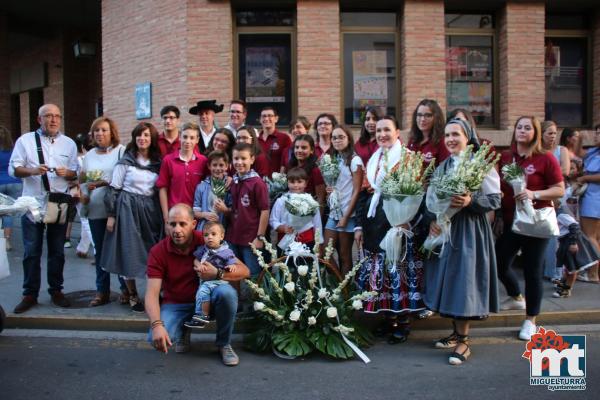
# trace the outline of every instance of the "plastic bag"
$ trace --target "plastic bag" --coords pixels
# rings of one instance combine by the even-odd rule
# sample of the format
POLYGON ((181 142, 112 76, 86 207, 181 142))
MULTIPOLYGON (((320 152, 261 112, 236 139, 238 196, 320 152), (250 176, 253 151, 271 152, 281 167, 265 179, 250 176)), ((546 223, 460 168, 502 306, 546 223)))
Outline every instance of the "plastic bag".
POLYGON ((9 265, 6 248, 6 239, 4 238, 0 238, 0 279, 7 278, 10 274, 9 265))
POLYGON ((429 211, 436 215, 436 223, 441 227, 441 233, 437 236, 428 235, 423 245, 423 248, 431 252, 439 246, 443 246, 439 253, 442 253, 444 244, 450 240, 451 226, 451 219, 461 209, 451 207, 451 197, 443 199, 439 199, 436 194, 434 189, 431 185, 428 189, 426 197, 426 205, 429 211))
MULTIPOLYGON (((511 231, 521 235, 542 238, 548 238, 559 235, 559 229, 555 211, 553 207, 547 207, 539 209, 534 209, 532 201, 529 199, 516 202, 515 213, 511 231)), ((514 179, 509 182, 512 187, 515 194, 523 192, 526 188, 525 177, 521 179, 514 179)))
POLYGON ((291 214, 288 214, 288 224, 294 231, 283 236, 283 237, 278 244, 278 247, 285 250, 294 242, 297 234, 301 232, 300 229, 312 221, 314 215, 303 216, 299 216, 291 214))
POLYGON ((401 227, 400 225, 409 223, 415 216, 419 209, 423 197, 422 193, 421 195, 414 195, 398 197, 384 197, 383 204, 383 209, 389 222, 392 226, 388 231, 383 239, 380 243, 380 247, 386 252, 386 258, 390 263, 395 264, 403 261, 406 256, 407 247, 405 241, 414 235, 411 231, 401 227))

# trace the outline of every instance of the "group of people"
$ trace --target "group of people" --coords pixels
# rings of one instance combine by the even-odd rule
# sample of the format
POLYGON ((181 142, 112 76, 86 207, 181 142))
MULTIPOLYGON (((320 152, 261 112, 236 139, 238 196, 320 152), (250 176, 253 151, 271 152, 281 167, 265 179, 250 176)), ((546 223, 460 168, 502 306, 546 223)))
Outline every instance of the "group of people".
MULTIPOLYGON (((425 318, 434 312, 453 320, 453 333, 435 343, 436 348, 451 349, 450 364, 462 364, 470 355, 468 335, 471 320, 480 320, 501 309, 524 309, 526 316, 518 337, 527 341, 536 331, 535 321, 540 312, 545 271, 556 279, 556 297, 568 297, 578 271, 589 270, 585 280, 597 280, 600 169, 600 127, 596 128, 595 145, 585 153, 572 138, 557 146, 557 125, 525 115, 516 120, 509 149, 503 152, 498 167, 487 174, 479 191, 452 196, 451 206, 459 210, 452 219, 449 243, 437 254, 427 255, 420 249, 427 236, 438 236, 442 230, 424 200, 416 217, 403 228, 410 230, 405 257, 400 264, 390 265, 380 244, 390 224, 383 208, 381 183, 387 172, 394 169, 405 149, 422 153, 426 164, 435 163, 434 177, 453 169, 460 155, 470 144, 476 151, 484 141, 479 137, 472 115, 466 110, 453 110, 448 121, 436 100, 423 99, 414 110, 407 144, 402 143, 397 121, 377 107, 366 109, 359 138, 355 141, 352 131, 329 113, 318 114, 312 125, 304 116, 293 119, 288 133, 277 130, 278 114, 273 106, 261 109, 259 131, 246 124, 247 110, 245 102, 236 99, 229 104, 229 123, 217 129, 214 116, 225 108, 214 100, 197 102, 188 112, 198 116, 198 122, 180 123, 181 115, 177 106, 164 106, 160 112, 164 130, 160 133, 152 123, 141 122, 133 129, 128 146, 121 146, 116 122, 107 117, 96 118, 91 127, 91 147, 78 165, 76 144, 59 130, 62 117, 57 106, 47 103, 39 111, 39 130, 22 135, 17 141, 9 163, 10 174, 23 180, 23 194, 45 200, 46 191, 66 193, 74 180, 81 187, 81 215, 88 220, 95 251, 96 295, 89 306, 100 306, 110 302, 110 277, 116 273, 121 287, 119 302, 138 312, 146 311, 152 324, 149 339, 157 349, 165 352, 172 343, 178 353, 189 350, 189 331, 217 318, 217 344, 226 365, 236 365, 239 360, 229 344, 238 302, 238 292, 230 283, 261 273, 254 249, 262 249, 265 236, 278 242, 288 234, 306 245, 333 243, 337 256, 333 262, 343 274, 352 268, 354 244, 364 261, 355 281, 358 289, 378 292, 363 306, 366 313, 384 313, 386 317, 378 332, 389 336, 389 343, 401 343, 409 337, 411 318, 425 318), (535 209, 561 204, 558 212, 561 234, 556 240, 520 235, 510 229, 517 201, 531 200, 535 209), (285 172, 289 193, 310 193, 320 205, 320 211, 301 228, 293 227, 292 218, 281 199, 272 199, 264 179, 276 172, 285 172), (527 173, 527 189, 517 194, 499 175, 500 168, 515 162, 527 173), (326 154, 339 165, 339 174, 334 184, 326 185, 318 163, 326 154), (522 293, 514 265, 520 251, 526 289, 522 293), (139 295, 135 279, 149 279, 144 302, 139 295), (330 208, 326 198, 336 191, 340 213, 330 208), (509 296, 502 304, 498 299, 498 279, 503 283, 509 296), (40 139, 44 162, 37 152, 36 136, 40 139), (44 191, 43 176, 51 183, 44 191), (579 171, 572 170, 579 159, 579 171), (558 268, 564 275, 554 277, 558 268)), ((48 284, 53 303, 64 308, 70 304, 63 294, 64 243, 66 224, 36 222, 27 214, 22 219, 24 243, 24 293, 14 313, 24 312, 36 304, 40 288, 40 263, 43 234, 47 229, 48 253, 48 284)))

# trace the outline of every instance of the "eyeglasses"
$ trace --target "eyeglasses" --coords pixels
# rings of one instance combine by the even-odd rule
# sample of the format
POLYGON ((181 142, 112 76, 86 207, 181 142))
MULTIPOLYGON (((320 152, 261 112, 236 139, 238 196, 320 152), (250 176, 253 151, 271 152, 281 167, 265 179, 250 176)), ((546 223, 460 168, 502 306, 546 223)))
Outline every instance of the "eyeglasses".
POLYGON ((62 115, 58 114, 46 114, 42 116, 44 117, 42 118, 49 119, 55 119, 60 120, 62 119, 62 115))
POLYGON ((327 126, 332 125, 332 122, 328 121, 322 121, 317 123, 318 126, 327 126))
POLYGON ((344 135, 335 135, 337 136, 332 136, 332 141, 338 141, 338 140, 340 141, 346 139, 346 136, 344 135))
POLYGON ((426 119, 430 119, 433 118, 433 113, 417 113, 416 116, 417 119, 422 118, 426 119))
POLYGON ((261 119, 271 119, 275 118, 275 115, 273 114, 263 114, 262 116, 261 114, 261 119))
POLYGON ((163 116, 162 119, 165 120, 174 120, 178 118, 175 116, 163 116))
POLYGON ((235 110, 230 110, 229 113, 232 114, 243 114, 243 111, 235 110))

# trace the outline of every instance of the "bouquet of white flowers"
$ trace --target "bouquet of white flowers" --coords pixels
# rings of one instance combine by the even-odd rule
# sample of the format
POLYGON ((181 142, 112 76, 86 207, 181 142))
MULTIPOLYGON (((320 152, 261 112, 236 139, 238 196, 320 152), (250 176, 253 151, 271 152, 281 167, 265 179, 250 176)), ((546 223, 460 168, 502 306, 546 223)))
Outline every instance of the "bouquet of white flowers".
POLYGON ((384 178, 381 185, 383 200, 383 208, 391 227, 381 242, 380 247, 386 251, 386 258, 389 263, 396 264, 404 260, 407 247, 403 242, 414 235, 411 231, 404 228, 400 225, 406 224, 412 220, 418 211, 423 197, 425 180, 433 169, 433 161, 424 169, 424 157, 420 152, 415 153, 402 146, 400 160, 384 178))
POLYGON ((268 189, 271 206, 275 201, 278 198, 288 190, 288 187, 286 174, 282 173, 274 172, 270 178, 264 176, 263 179, 266 182, 268 189))
POLYGON ((104 174, 102 170, 91 170, 86 172, 86 177, 85 175, 86 182, 94 182, 103 179, 104 174))
POLYGON ((423 244, 423 248, 431 252, 440 245, 444 245, 450 239, 451 218, 461 209, 451 207, 451 197, 457 195, 463 195, 475 192, 480 189, 485 177, 498 161, 500 155, 493 152, 489 144, 482 144, 479 150, 474 155, 472 145, 467 146, 465 150, 460 153, 452 168, 433 177, 430 182, 426 197, 427 208, 436 215, 436 222, 440 227, 442 232, 437 236, 429 235, 423 244))
POLYGON ((297 234, 301 232, 300 229, 310 222, 316 213, 319 212, 319 204, 309 193, 288 193, 284 195, 285 208, 289 213, 289 218, 288 223, 294 231, 293 233, 286 234, 281 240, 278 245, 282 250, 286 250, 295 239, 297 234))
MULTIPOLYGON (((363 301, 369 301, 377 292, 352 292, 352 282, 363 261, 358 262, 346 276, 340 276, 339 272, 318 258, 319 251, 318 244, 311 250, 301 243, 295 242, 291 245, 284 260, 278 260, 276 252, 272 245, 263 239, 266 249, 274 261, 272 266, 266 263, 261 253, 253 248, 264 273, 255 281, 246 281, 254 295, 253 307, 256 312, 259 323, 258 328, 246 337, 246 344, 255 351, 263 351, 272 350, 275 354, 293 358, 306 355, 316 350, 335 358, 347 359, 357 355, 365 362, 369 362, 368 357, 358 347, 370 344, 371 337, 354 316, 355 311, 362 309, 363 301)), ((325 252, 326 262, 334 251, 330 242, 325 252)))
MULTIPOLYGON (((558 236, 559 232, 556 220, 556 214, 553 207, 547 207, 536 210, 531 199, 527 199, 516 202, 515 212, 512 227, 512 231, 523 235, 535 237, 546 238, 553 236, 558 236)), ((526 190, 527 181, 525 171, 515 162, 502 166, 502 172, 504 180, 510 184, 513 189, 514 194, 516 195, 526 190)))
POLYGON ((341 207, 341 202, 339 193, 335 186, 340 173, 339 161, 337 157, 332 158, 328 153, 322 156, 319 162, 319 167, 322 176, 327 186, 332 187, 333 191, 329 194, 328 203, 330 210, 330 215, 332 219, 338 221, 344 216, 341 207))

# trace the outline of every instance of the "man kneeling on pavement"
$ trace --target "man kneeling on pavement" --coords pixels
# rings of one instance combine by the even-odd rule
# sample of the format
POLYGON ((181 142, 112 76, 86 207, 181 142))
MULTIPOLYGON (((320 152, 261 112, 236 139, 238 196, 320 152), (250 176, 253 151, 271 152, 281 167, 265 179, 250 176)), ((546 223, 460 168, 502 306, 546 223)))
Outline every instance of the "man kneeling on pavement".
MULTIPOLYGON (((243 280, 251 275, 248 269, 241 261, 236 260, 236 268, 229 271, 219 270, 208 262, 195 262, 194 252, 198 246, 204 243, 202 232, 195 230, 196 224, 192 208, 184 204, 177 204, 170 209, 168 216, 168 236, 155 245, 149 252, 147 273, 148 281, 145 300, 146 310, 151 323, 150 333, 152 344, 156 350, 166 353, 174 343, 177 354, 187 352, 190 348, 190 330, 184 327, 184 322, 190 320, 194 313, 196 292, 199 285, 199 278, 203 280, 213 280, 219 275, 221 279, 231 282, 243 280), (159 299, 162 289, 162 305, 159 299)), ((211 317, 215 318, 217 326, 216 342, 225 365, 234 366, 240 362, 230 343, 237 309, 238 298, 236 290, 230 285, 220 285, 211 292, 211 317)))

